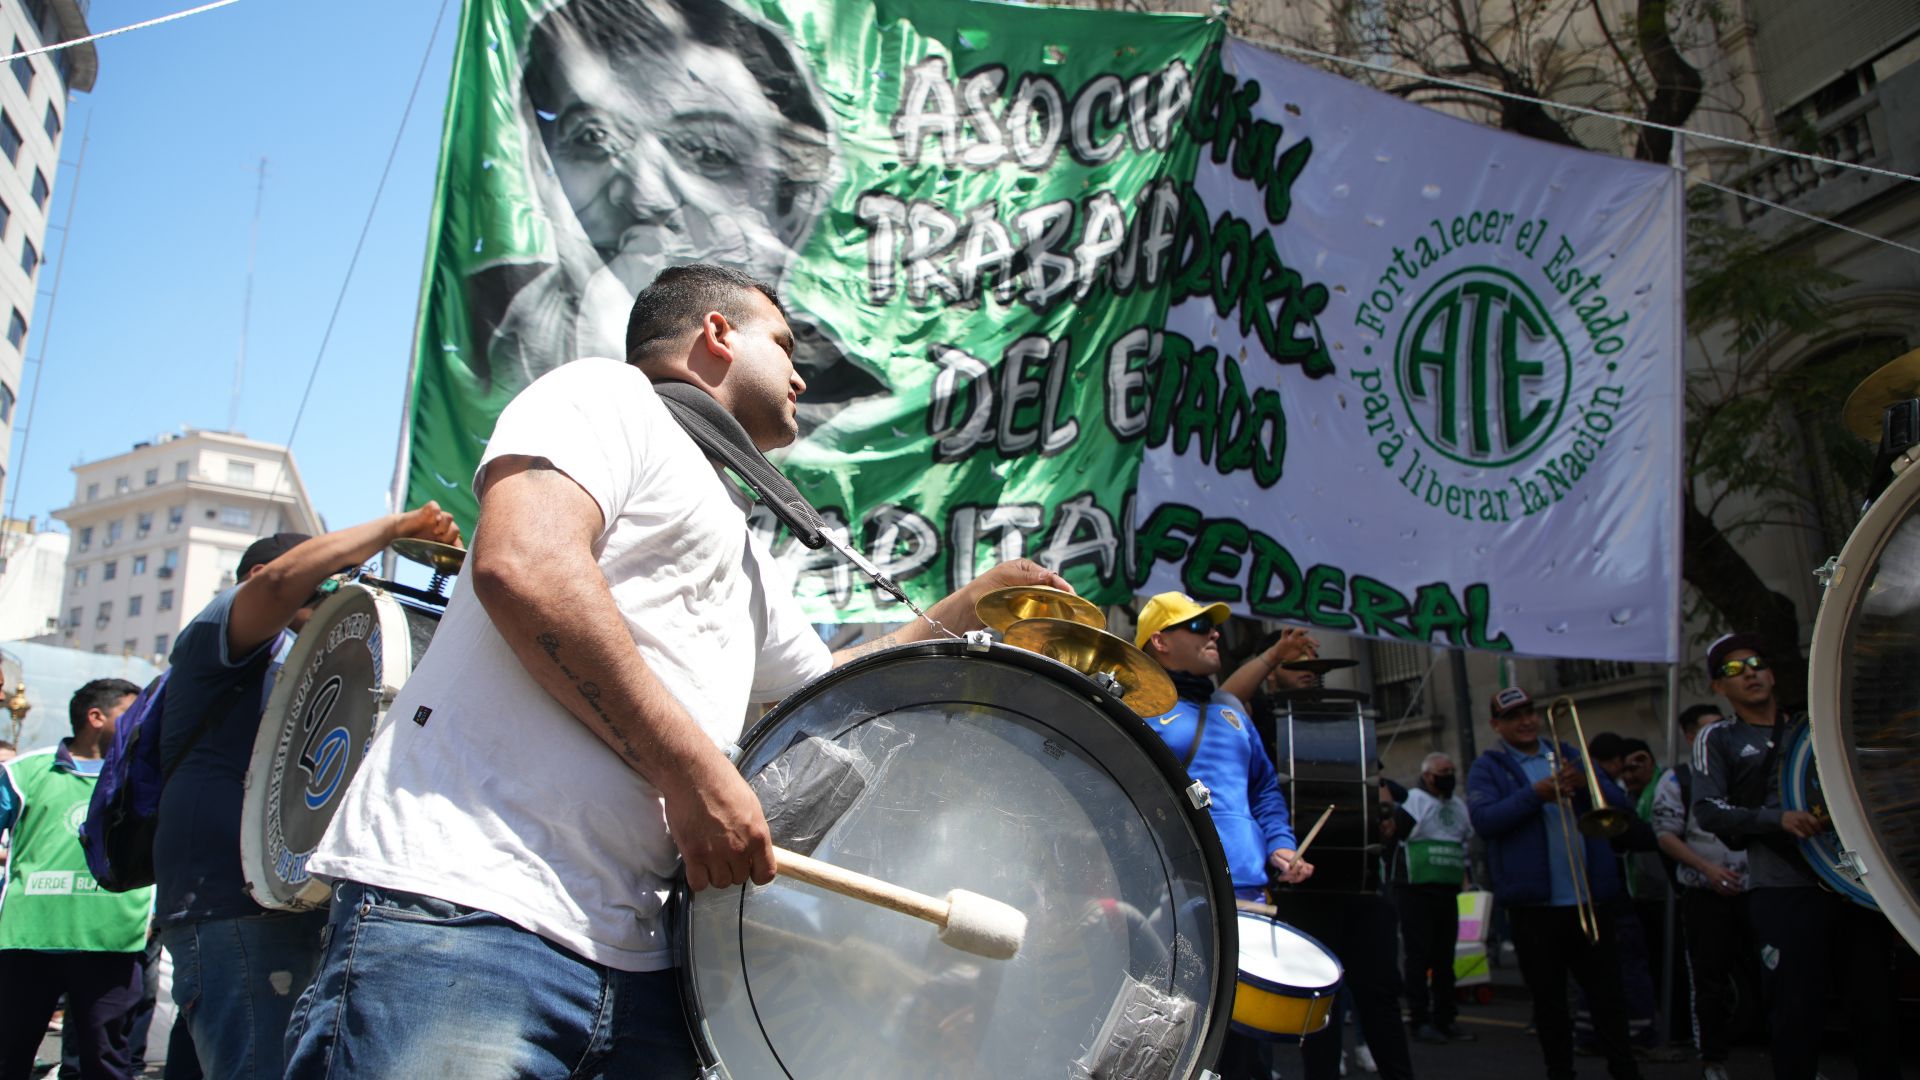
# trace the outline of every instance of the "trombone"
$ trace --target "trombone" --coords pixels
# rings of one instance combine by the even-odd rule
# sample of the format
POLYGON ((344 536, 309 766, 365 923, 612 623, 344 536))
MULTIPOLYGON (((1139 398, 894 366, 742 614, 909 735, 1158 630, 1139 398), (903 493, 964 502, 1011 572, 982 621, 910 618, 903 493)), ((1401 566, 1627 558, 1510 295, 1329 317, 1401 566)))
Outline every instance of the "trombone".
MULTIPOLYGON (((1597 944, 1600 938, 1599 917, 1588 876, 1583 844, 1576 848, 1569 819, 1575 819, 1572 795, 1559 789, 1556 782, 1555 802, 1559 810, 1558 818, 1575 892, 1576 907, 1581 928, 1591 943, 1597 944)), ((1591 808, 1576 817, 1577 831, 1584 836, 1605 839, 1620 836, 1631 827, 1633 819, 1627 812, 1608 805, 1589 754, 1582 752, 1580 756, 1584 768, 1591 808)), ((1556 712, 1564 707, 1572 721, 1576 745, 1585 748, 1586 740, 1576 707, 1571 697, 1563 696, 1552 701, 1544 713, 1549 744, 1546 753, 1549 767, 1557 781, 1560 765, 1558 752, 1561 742, 1555 718, 1556 712)))

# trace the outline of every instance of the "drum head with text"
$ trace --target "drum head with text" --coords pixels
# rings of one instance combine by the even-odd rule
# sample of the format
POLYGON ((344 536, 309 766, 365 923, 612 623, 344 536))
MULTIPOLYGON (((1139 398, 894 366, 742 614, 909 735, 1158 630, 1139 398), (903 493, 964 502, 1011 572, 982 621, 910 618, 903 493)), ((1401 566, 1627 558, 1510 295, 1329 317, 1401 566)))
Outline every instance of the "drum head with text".
POLYGON ((1013 905, 1030 920, 1021 949, 1010 961, 990 960, 945 946, 928 923, 780 878, 761 888, 705 890, 683 907, 689 1005, 704 1054, 732 1077, 847 1078, 1192 1077, 1211 1062, 1225 1031, 1236 964, 1232 895, 1212 825, 1185 793, 1189 783, 1161 742, 1129 711, 1075 672, 1042 657, 995 645, 989 653, 946 642, 912 646, 862 659, 799 691, 747 737, 741 767, 767 805, 776 843, 938 898, 959 887, 1013 905))
POLYGON ((438 610, 406 605, 376 587, 347 582, 321 603, 296 639, 276 677, 255 743, 242 812, 242 866, 255 901, 268 908, 302 910, 326 904, 330 889, 307 874, 306 859, 316 847, 396 692, 413 669, 416 637, 424 644, 438 620, 438 610))

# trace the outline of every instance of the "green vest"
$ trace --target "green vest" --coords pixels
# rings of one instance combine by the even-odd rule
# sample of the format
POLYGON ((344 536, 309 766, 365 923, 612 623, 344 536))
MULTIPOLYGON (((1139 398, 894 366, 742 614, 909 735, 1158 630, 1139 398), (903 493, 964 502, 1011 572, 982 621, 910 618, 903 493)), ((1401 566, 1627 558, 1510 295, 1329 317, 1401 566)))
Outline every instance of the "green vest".
POLYGON ((97 778, 78 774, 64 742, 59 748, 25 754, 0 767, 0 774, 13 790, 15 811, 5 893, 0 896, 0 949, 117 952, 143 952, 154 899, 152 887, 117 894, 102 890, 88 869, 79 837, 97 778))

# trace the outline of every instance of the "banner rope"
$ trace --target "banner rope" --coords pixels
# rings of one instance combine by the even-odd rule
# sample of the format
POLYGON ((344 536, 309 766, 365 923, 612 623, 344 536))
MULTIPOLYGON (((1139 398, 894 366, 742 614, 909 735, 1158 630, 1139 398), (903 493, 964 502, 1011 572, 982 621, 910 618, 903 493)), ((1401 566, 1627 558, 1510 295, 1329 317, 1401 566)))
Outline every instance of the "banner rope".
POLYGON ((56 51, 118 35, 183 19, 237 3, 240 0, 215 0, 197 7, 122 27, 52 44, 16 52, 0 57, 0 63, 56 51))
MULTIPOLYGON (((284 446, 289 457, 323 359, 343 305, 388 180, 443 22, 449 0, 442 0, 391 146, 318 348, 289 433, 284 446)), ((270 519, 263 515, 262 530, 270 519)), ((288 471, 283 469, 280 474, 283 478, 288 471)), ((277 481, 274 494, 278 493, 277 481)))
MULTIPOLYGON (((1682 137, 1706 140, 1755 151, 1912 182, 1920 182, 1920 176, 1705 132, 1630 116, 1508 91, 1477 83, 1418 73, 1420 81, 1612 121, 1663 131, 1682 137)), ((1403 77, 1415 77, 1415 73, 1390 66, 1282 43, 1249 42, 1257 47, 1403 77)), ((1734 191, 1730 193, 1749 198, 1758 198, 1734 191)))
POLYGON ((1688 181, 1720 192, 1749 200, 1774 210, 1833 228, 1858 237, 1885 245, 1910 254, 1920 255, 1920 249, 1891 239, 1873 234, 1850 226, 1753 195, 1733 189, 1703 177, 1689 177, 1688 181))

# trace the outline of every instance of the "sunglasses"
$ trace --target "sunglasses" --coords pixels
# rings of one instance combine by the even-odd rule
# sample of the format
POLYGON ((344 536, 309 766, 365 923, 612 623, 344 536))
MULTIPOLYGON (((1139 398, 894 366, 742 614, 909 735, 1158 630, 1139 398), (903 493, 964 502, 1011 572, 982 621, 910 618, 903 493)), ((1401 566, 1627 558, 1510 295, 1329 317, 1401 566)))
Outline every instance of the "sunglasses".
POLYGON ((1185 630, 1200 635, 1209 635, 1215 630, 1215 624, 1209 616, 1202 615, 1182 623, 1176 624, 1173 628, 1185 630))
POLYGON ((1768 665, 1762 657, 1755 655, 1739 660, 1732 660, 1724 662, 1716 668, 1716 678, 1732 678, 1741 674, 1743 670, 1755 672, 1768 670, 1768 665))

